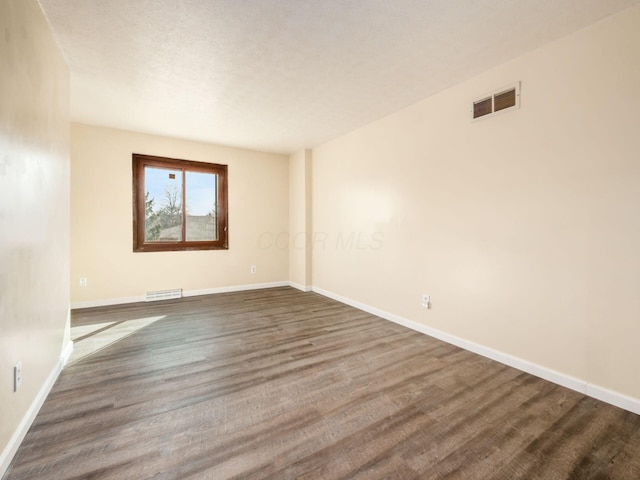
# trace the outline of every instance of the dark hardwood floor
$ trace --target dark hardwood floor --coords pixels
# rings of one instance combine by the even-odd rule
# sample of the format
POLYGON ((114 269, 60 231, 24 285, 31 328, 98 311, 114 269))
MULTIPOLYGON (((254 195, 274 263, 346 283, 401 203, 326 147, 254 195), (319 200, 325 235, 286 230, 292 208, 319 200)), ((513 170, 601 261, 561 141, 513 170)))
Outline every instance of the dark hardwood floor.
POLYGON ((267 290, 194 297, 179 300, 73 311, 73 328, 99 329, 79 336, 79 343, 138 320, 145 326, 67 367, 61 374, 17 454, 4 480, 152 479, 466 479, 640 479, 640 417, 315 294, 280 288, 267 290))

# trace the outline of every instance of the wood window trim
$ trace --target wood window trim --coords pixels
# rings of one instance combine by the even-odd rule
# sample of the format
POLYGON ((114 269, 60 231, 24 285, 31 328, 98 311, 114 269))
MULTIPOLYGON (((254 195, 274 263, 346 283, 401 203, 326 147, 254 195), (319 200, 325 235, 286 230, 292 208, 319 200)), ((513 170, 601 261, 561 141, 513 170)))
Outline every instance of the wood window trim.
MULTIPOLYGON (((132 201, 133 207, 133 252, 191 251, 196 250, 228 250, 228 190, 227 165, 154 156, 133 153, 132 160, 133 195, 132 201), (149 166, 182 170, 183 174, 188 171, 218 174, 218 197, 217 222, 218 240, 210 241, 189 241, 185 240, 176 242, 145 242, 145 199, 144 170, 145 166, 149 166)), ((183 189, 182 209, 185 205, 184 198, 186 193, 183 189)), ((183 215, 183 233, 184 229, 185 215, 183 215)))

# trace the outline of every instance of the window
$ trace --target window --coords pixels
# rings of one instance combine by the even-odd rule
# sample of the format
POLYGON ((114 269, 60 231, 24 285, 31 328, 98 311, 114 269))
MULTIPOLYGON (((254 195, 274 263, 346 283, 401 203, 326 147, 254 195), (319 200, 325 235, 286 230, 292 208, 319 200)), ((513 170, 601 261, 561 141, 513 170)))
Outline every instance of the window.
POLYGON ((191 250, 228 249, 227 210, 227 166, 200 162, 173 159, 137 154, 133 154, 133 252, 191 250))

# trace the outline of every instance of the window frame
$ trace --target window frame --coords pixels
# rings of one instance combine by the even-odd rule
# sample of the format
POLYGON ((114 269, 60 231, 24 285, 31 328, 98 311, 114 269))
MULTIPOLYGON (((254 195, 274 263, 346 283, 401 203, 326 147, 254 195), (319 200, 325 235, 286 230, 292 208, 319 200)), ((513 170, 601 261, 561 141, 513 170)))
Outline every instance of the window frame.
POLYGON ((196 250, 228 250, 228 188, 227 165, 132 153, 133 207, 133 252, 191 251, 196 250), (212 173, 218 175, 217 202, 218 206, 217 219, 218 240, 208 241, 186 241, 186 225, 185 204, 186 192, 183 187, 181 206, 182 210, 182 224, 183 240, 175 242, 145 242, 145 177, 144 170, 146 166, 182 170, 183 183, 187 172, 195 172, 212 173))

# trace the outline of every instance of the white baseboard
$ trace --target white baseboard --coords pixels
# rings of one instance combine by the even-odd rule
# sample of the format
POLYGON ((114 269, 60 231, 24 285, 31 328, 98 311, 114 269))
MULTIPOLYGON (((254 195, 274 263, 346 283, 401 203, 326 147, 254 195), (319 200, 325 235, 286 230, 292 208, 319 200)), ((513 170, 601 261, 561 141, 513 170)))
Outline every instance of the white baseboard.
POLYGON ((288 285, 299 290, 303 292, 310 292, 312 291, 312 287, 310 286, 305 286, 301 284, 295 283, 297 282, 290 282, 292 281, 288 282, 288 285))
POLYGON ((586 388, 586 395, 591 397, 613 405, 636 414, 640 414, 640 401, 636 398, 625 395, 621 393, 604 388, 593 384, 587 383, 586 388))
POLYGON ((145 295, 140 295, 142 296, 125 297, 106 299, 91 300, 87 301, 73 302, 72 301, 70 309, 77 309, 97 307, 115 305, 132 303, 143 302, 145 301, 145 295))
POLYGON ((69 340, 65 346, 62 351, 60 360, 62 364, 62 369, 66 365, 71 356, 73 352, 74 346, 73 340, 69 340))
MULTIPOLYGON (((289 286, 289 281, 282 281, 280 282, 260 283, 230 286, 196 290, 183 290, 182 295, 186 297, 213 294, 235 292, 289 286)), ((71 309, 76 309, 116 305, 140 302, 145 302, 145 295, 137 296, 95 300, 75 302, 71 303, 71 309)))
POLYGON ((199 290, 183 291, 183 296, 186 297, 204 295, 214 294, 235 292, 255 290, 260 289, 264 289, 288 286, 290 282, 283 281, 281 282, 273 282, 267 283, 251 284, 205 289, 199 290))
POLYGON ((62 369, 73 349, 73 342, 70 341, 64 348, 62 353, 58 361, 47 378, 6 446, 0 455, 0 478, 2 478, 8 469, 19 447, 36 417, 50 391, 55 383, 62 369))
POLYGON ((443 341, 533 375, 613 405, 631 412, 640 415, 640 400, 590 383, 586 381, 548 368, 520 358, 464 339, 425 325, 348 298, 320 288, 313 287, 312 291, 351 306, 443 341))

